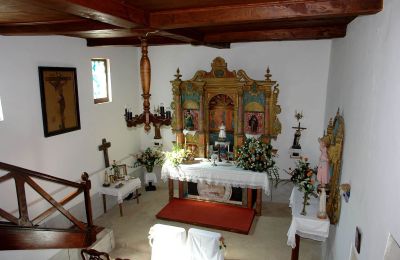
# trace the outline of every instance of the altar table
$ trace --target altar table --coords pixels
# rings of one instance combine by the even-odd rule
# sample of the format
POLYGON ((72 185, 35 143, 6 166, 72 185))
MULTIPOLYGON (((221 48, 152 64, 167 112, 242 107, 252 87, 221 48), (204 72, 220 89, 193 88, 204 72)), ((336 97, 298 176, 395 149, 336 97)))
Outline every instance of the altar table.
POLYGON ((161 172, 161 179, 164 181, 169 180, 169 199, 172 200, 173 196, 173 180, 179 180, 179 198, 183 198, 183 182, 187 181, 197 183, 205 183, 217 185, 230 185, 234 187, 247 188, 248 203, 247 207, 252 209, 252 189, 257 189, 256 210, 256 215, 261 215, 262 193, 263 189, 266 195, 270 195, 270 188, 268 176, 266 173, 255 172, 239 168, 232 164, 224 163, 217 163, 218 166, 212 166, 210 162, 203 162, 195 164, 187 164, 189 165, 182 164, 176 167, 167 162, 163 166, 161 172))
POLYGON ((102 194, 103 198, 103 203, 104 213, 106 213, 106 199, 105 195, 113 196, 117 197, 118 205, 119 203, 120 212, 120 216, 123 216, 123 211, 122 207, 123 199, 129 194, 135 191, 136 195, 137 203, 139 203, 138 189, 141 187, 141 182, 139 178, 128 179, 130 180, 121 181, 118 183, 111 184, 111 186, 109 187, 101 187, 99 193, 102 194), (120 183, 124 184, 118 188, 117 188, 119 183, 120 183))
POLYGON ((317 213, 319 209, 319 199, 312 196, 310 196, 310 205, 306 205, 306 210, 307 214, 304 216, 300 214, 302 210, 303 206, 303 193, 299 191, 297 187, 294 187, 291 194, 289 206, 291 207, 292 211, 292 221, 289 229, 287 235, 288 237, 287 244, 292 247, 292 260, 297 260, 298 258, 300 243, 300 237, 307 238, 319 241, 325 241, 329 234, 330 221, 329 218, 325 219, 321 219, 317 218, 317 213))

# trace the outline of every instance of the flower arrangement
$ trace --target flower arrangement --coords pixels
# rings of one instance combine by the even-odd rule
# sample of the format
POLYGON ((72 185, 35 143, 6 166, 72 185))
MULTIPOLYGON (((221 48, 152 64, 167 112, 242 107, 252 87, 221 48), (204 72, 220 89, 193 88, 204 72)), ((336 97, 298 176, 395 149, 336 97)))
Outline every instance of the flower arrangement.
POLYGON ((137 157, 137 161, 142 165, 146 167, 146 169, 148 172, 152 172, 155 165, 159 165, 163 164, 164 160, 164 155, 161 151, 157 149, 148 148, 137 157))
POLYGON ((274 181, 277 184, 279 180, 279 176, 278 169, 275 164, 273 157, 272 149, 272 145, 266 144, 259 139, 249 138, 245 141, 244 145, 237 149, 237 166, 247 170, 262 172, 266 172, 274 181))
POLYGON ((315 168, 311 168, 307 157, 301 157, 296 163, 296 167, 293 171, 288 172, 291 176, 290 180, 298 187, 299 191, 303 192, 303 210, 300 214, 306 215, 305 208, 308 203, 309 197, 310 195, 317 196, 316 191, 315 181, 315 177, 317 170, 315 166, 315 168))
POLYGON ((181 146, 175 144, 173 147, 171 152, 166 152, 164 153, 167 160, 175 167, 181 164, 185 161, 189 161, 194 159, 194 156, 191 150, 186 149, 181 147, 181 146))

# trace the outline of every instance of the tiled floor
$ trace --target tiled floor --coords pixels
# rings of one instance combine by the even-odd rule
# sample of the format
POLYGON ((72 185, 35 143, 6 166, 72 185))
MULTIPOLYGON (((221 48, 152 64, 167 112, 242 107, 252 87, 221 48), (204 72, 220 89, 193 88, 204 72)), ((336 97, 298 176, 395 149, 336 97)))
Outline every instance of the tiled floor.
MULTIPOLYGON (((283 203, 289 196, 290 186, 285 186, 277 190, 273 191, 273 201, 268 200, 264 201, 262 216, 256 217, 249 235, 243 235, 225 231, 213 230, 220 233, 224 236, 227 247, 225 259, 230 260, 281 260, 290 259, 291 253, 291 248, 286 244, 287 238, 286 234, 291 221, 291 213, 287 203, 283 203)), ((157 191, 147 192, 143 189, 140 204, 136 204, 136 200, 124 201, 124 216, 120 218, 118 205, 113 208, 95 221, 96 225, 104 226, 113 229, 116 243, 116 247, 111 253, 111 257, 119 257, 128 258, 132 260, 146 260, 151 258, 151 250, 147 238, 150 227, 157 223, 167 224, 184 227, 187 231, 192 225, 184 224, 176 222, 169 222, 156 219, 155 216, 161 208, 167 204, 168 200, 168 191, 166 185, 158 185, 157 191)), ((299 259, 304 260, 321 260, 321 243, 312 240, 302 239, 299 259)))

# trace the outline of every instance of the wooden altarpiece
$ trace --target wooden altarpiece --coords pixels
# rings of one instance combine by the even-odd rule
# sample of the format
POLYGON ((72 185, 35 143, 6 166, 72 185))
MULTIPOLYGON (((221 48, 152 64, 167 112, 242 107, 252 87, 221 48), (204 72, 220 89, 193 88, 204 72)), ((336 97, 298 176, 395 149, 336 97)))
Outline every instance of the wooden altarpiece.
POLYGON ((207 157, 207 145, 213 145, 215 140, 218 136, 219 127, 223 121, 226 126, 227 139, 233 148, 243 144, 247 135, 260 136, 264 142, 269 143, 272 139, 276 139, 281 132, 281 125, 277 115, 282 111, 278 104, 279 86, 276 81, 271 80, 271 75, 268 67, 264 80, 252 80, 243 70, 235 71, 229 71, 224 58, 218 57, 212 61, 210 72, 200 70, 196 72, 192 79, 183 81, 178 68, 175 79, 171 81, 173 92, 173 101, 171 106, 173 110, 172 128, 176 135, 178 144, 185 144, 193 149, 198 157, 207 157), (193 135, 184 135, 184 129, 192 131, 193 135), (249 121, 253 118, 258 123, 250 125, 249 121))
POLYGON ((339 108, 334 119, 331 118, 328 125, 326 133, 322 138, 328 150, 329 163, 330 167, 330 180, 328 185, 329 189, 329 195, 326 208, 331 224, 337 224, 339 220, 340 216, 341 201, 340 188, 340 183, 342 160, 343 149, 344 141, 344 118, 340 113, 339 108))

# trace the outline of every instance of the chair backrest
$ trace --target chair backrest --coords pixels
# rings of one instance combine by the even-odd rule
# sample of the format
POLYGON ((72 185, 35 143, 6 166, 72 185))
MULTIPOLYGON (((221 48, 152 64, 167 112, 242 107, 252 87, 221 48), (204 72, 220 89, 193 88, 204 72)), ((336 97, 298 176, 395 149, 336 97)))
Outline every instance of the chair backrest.
POLYGON ((157 224, 150 228, 149 235, 149 243, 152 248, 151 260, 160 260, 171 259, 178 260, 178 259, 187 260, 184 256, 185 251, 186 239, 186 231, 184 228, 161 224, 157 224))
POLYGON ((189 256, 188 259, 193 260, 224 260, 224 253, 220 246, 222 237, 220 233, 213 232, 194 228, 190 228, 188 232, 187 244, 187 248, 189 256))
POLYGON ((110 258, 108 254, 104 252, 100 252, 96 250, 92 249, 82 249, 81 251, 81 255, 83 260, 110 260, 110 258))

